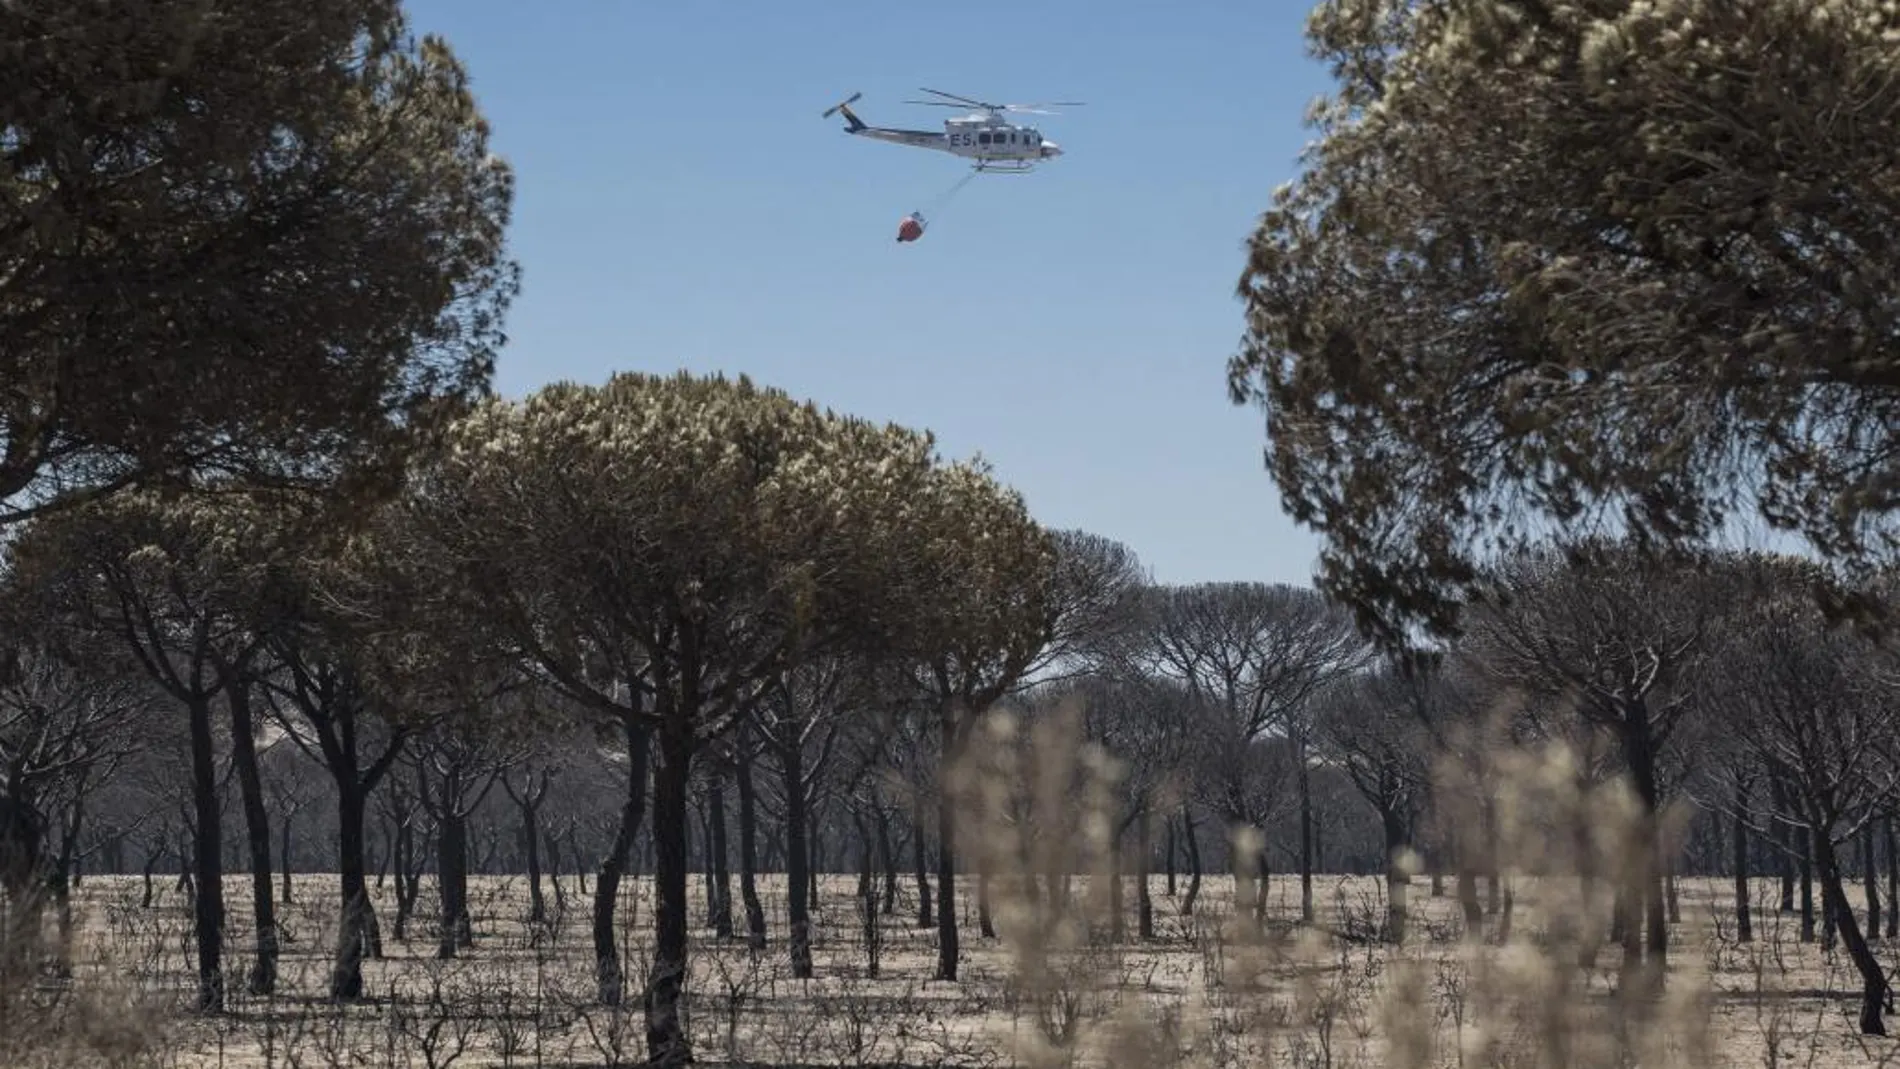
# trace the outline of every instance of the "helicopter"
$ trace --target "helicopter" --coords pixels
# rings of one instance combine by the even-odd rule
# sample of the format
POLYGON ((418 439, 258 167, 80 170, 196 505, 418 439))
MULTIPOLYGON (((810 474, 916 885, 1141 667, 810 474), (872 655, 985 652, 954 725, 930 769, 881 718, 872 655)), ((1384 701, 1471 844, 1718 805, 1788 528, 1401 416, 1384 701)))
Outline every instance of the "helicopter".
POLYGON ((1005 113, 1057 114, 1044 108, 1081 106, 1082 102, 1057 102, 1039 105, 993 104, 924 87, 922 92, 944 99, 904 101, 909 104, 970 109, 970 115, 945 120, 943 132, 871 126, 863 122, 849 107, 863 95, 859 91, 823 112, 825 119, 842 112, 846 133, 901 145, 937 150, 974 161, 973 168, 976 172, 1020 174, 1031 172, 1039 164, 1064 154, 1057 142, 1046 140, 1034 126, 1015 124, 1004 118, 1005 113))

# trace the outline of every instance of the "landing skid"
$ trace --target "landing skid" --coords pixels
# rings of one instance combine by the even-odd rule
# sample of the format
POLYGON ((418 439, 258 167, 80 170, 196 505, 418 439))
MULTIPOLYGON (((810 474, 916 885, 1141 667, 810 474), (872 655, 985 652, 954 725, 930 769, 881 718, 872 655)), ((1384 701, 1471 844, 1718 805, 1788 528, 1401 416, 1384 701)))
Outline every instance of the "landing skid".
POLYGON ((973 170, 980 173, 1007 174, 1029 174, 1036 168, 1033 163, 1025 162, 981 161, 973 165, 973 170))

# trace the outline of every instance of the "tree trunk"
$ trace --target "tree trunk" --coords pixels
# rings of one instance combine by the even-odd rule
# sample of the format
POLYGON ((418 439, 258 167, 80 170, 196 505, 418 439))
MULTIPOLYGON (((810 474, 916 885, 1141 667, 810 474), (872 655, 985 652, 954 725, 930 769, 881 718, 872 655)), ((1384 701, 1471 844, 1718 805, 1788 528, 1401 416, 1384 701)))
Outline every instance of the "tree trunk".
POLYGON ((748 944, 753 950, 764 949, 767 939, 766 921, 756 882, 758 868, 756 799, 746 730, 743 726, 736 748, 737 754, 736 777, 738 791, 740 854, 740 890, 746 916, 748 944))
POLYGON ((794 746, 777 748, 784 784, 786 807, 785 814, 788 893, 788 920, 791 969, 795 978, 805 979, 813 976, 809 909, 812 875, 808 820, 801 748, 794 746))
POLYGON ((1776 851, 1780 881, 1779 912, 1785 915, 1794 912, 1797 868, 1794 858, 1804 847, 1798 846, 1787 825, 1780 818, 1788 814, 1789 808, 1785 785, 1780 776, 1770 772, 1768 779, 1771 810, 1770 833, 1781 848, 1776 851))
POLYGON ((530 902, 530 924, 545 923, 546 915, 541 854, 541 840, 538 817, 539 802, 525 802, 519 806, 521 820, 522 848, 529 882, 530 902))
POLYGON ((928 875, 928 859, 922 827, 920 823, 914 830, 913 845, 914 874, 918 890, 918 927, 927 929, 934 924, 934 917, 931 887, 928 875))
POLYGON ((274 994, 279 950, 272 881, 272 853, 271 828, 258 766, 255 744, 255 727, 249 702, 249 684, 239 680, 227 687, 227 698, 232 724, 232 759, 239 782, 250 862, 254 919, 255 958, 248 980, 249 993, 260 996, 274 994))
MULTIPOLYGON (((651 734, 648 728, 628 715, 623 715, 622 726, 629 756, 627 794, 623 802, 621 817, 615 836, 600 864, 594 892, 592 912, 592 940, 596 964, 597 992, 601 1005, 620 1006, 624 998, 624 976, 616 945, 614 919, 620 882, 628 865, 633 845, 645 812, 647 779, 650 762, 651 734)), ((682 801, 681 826, 677 832, 683 839, 685 814, 682 801)), ((656 823, 659 818, 656 798, 656 823)))
POLYGON ((652 837, 655 853, 655 941, 652 971, 645 998, 648 1065, 660 1069, 675 1069, 694 1060, 679 1012, 687 964, 688 913, 686 824, 689 814, 690 765, 693 749, 693 709, 669 710, 659 732, 659 761, 655 777, 652 837))
POLYGON ((468 862, 466 817, 455 810, 457 799, 445 797, 437 835, 437 881, 440 904, 437 959, 453 959, 464 942, 464 933, 469 927, 467 911, 466 870, 468 862))
POLYGON ((1797 857, 1800 898, 1800 927, 1799 942, 1812 943, 1816 938, 1816 924, 1813 876, 1813 856, 1812 835, 1804 830, 1798 834, 1801 840, 1797 857))
POLYGON ((1483 806, 1482 828, 1484 833, 1483 868, 1486 886, 1486 916, 1496 916, 1500 914, 1505 899, 1501 870, 1501 835, 1493 804, 1483 806))
POLYGON ((149 851, 145 858, 142 869, 142 884, 141 909, 149 909, 153 907, 155 890, 154 876, 157 865, 162 856, 162 846, 149 851))
POLYGON ((717 902, 716 884, 712 876, 710 849, 701 849, 696 852, 693 836, 694 827, 691 817, 696 813, 698 817, 699 842, 703 844, 710 841, 709 824, 703 797, 696 798, 689 794, 687 840, 686 854, 688 861, 689 884, 691 875, 696 872, 701 875, 700 886, 704 899, 704 914, 703 927, 709 930, 713 928, 717 902))
POLYGON ((1381 815, 1386 859, 1386 877, 1388 901, 1386 924, 1386 939, 1395 944, 1403 944, 1406 932, 1408 904, 1407 900, 1409 877, 1402 868, 1401 857, 1406 846, 1406 827, 1403 816, 1395 805, 1387 804, 1382 809, 1381 815))
POLYGON ((282 876, 281 899, 282 904, 291 904, 293 899, 292 828, 294 815, 287 813, 280 822, 280 860, 282 876))
POLYGON ((193 813, 193 866, 195 870, 194 920, 198 963, 198 989, 196 1007, 200 1012, 222 1013, 225 1006, 221 954, 225 913, 222 889, 222 841, 215 752, 212 732, 210 700, 204 696, 188 701, 189 735, 193 813))
POLYGON ((1315 919, 1313 888, 1313 872, 1315 857, 1314 826, 1312 808, 1310 774, 1307 758, 1307 744, 1303 729, 1296 745, 1297 777, 1299 795, 1301 919, 1304 924, 1312 924, 1315 919))
POLYGON ((1256 926, 1259 930, 1264 931, 1268 910, 1268 904, 1270 889, 1270 857, 1263 829, 1261 829, 1261 847, 1256 853, 1254 861, 1254 892, 1253 913, 1256 926))
POLYGON ((1152 857, 1152 831, 1149 813, 1144 812, 1138 821, 1136 831, 1137 836, 1135 874, 1136 879, 1138 938, 1144 941, 1154 940, 1153 905, 1149 882, 1152 857))
MULTIPOLYGON (((937 924, 939 940, 936 979, 944 981, 956 981, 960 959, 960 950, 956 901, 956 875, 953 801, 946 796, 939 799, 937 810, 938 823, 937 880, 937 924)), ((953 723, 946 711, 943 730, 947 763, 953 750, 953 723)))
POLYGON ((365 794, 353 781, 355 776, 340 776, 337 783, 339 828, 339 883, 341 914, 329 993, 334 999, 357 1000, 363 995, 362 962, 373 941, 374 914, 368 891, 365 857, 365 794))
POLYGON ((824 843, 821 836, 822 820, 818 813, 814 812, 809 815, 810 824, 807 841, 808 911, 817 908, 820 896, 820 874, 825 871, 824 843))
POLYGON ((1187 805, 1182 806, 1182 832, 1189 864, 1188 885, 1180 907, 1181 916, 1191 916, 1200 890, 1203 866, 1192 811, 1187 805))
POLYGON ((1882 820, 1887 870, 1888 906, 1885 931, 1887 939, 1900 938, 1900 843, 1896 839, 1893 815, 1889 813, 1882 820))
POLYGON ((713 920, 715 936, 722 939, 731 939, 734 933, 730 870, 728 855, 727 826, 724 796, 723 772, 713 778, 708 793, 709 823, 708 847, 711 857, 711 867, 715 890, 713 920))
POLYGON ((396 941, 406 943, 408 927, 416 899, 407 875, 418 868, 414 860, 414 837, 412 821, 406 817, 396 821, 394 831, 385 830, 385 836, 391 842, 390 852, 397 875, 396 888, 396 910, 393 922, 393 934, 396 941))
MULTIPOLYGON (((556 916, 565 916, 567 909, 567 893, 562 877, 567 870, 559 836, 550 834, 545 836, 543 843, 548 859, 549 867, 549 883, 554 895, 556 916)), ((578 874, 577 879, 583 884, 582 893, 585 894, 584 881, 584 867, 576 863, 575 868, 578 874)))
POLYGON ((979 931, 983 938, 996 938, 991 905, 991 877, 987 867, 981 867, 977 876, 977 888, 979 931))
MULTIPOLYGON (((1647 931, 1647 955, 1654 981, 1661 984, 1666 969, 1668 942, 1666 906, 1662 883, 1661 845, 1657 824, 1660 796, 1656 778, 1654 746, 1647 703, 1639 700, 1625 703, 1621 727, 1623 754, 1642 807, 1642 828, 1641 853, 1630 889, 1631 927, 1636 926, 1639 908, 1647 931)), ((1625 940, 1626 953, 1635 944, 1625 940)))
POLYGON ((1752 926, 1749 879, 1750 871, 1748 852, 1749 841, 1747 828, 1750 782, 1746 777, 1738 777, 1734 797, 1735 812, 1732 831, 1735 911, 1738 943, 1752 942, 1752 926))
POLYGON ((1843 878, 1833 844, 1827 835, 1817 830, 1811 837, 1815 867, 1821 880, 1824 908, 1835 920, 1838 935, 1861 976, 1863 988, 1859 1022, 1860 1033, 1864 1035, 1886 1035, 1882 1014, 1887 991, 1886 974, 1863 934, 1846 895, 1843 878))
POLYGON ((1868 919, 1865 931, 1869 939, 1877 939, 1881 930, 1881 903, 1879 889, 1879 872, 1876 862, 1876 850, 1874 826, 1872 820, 1863 825, 1860 839, 1862 876, 1864 884, 1868 919))
POLYGON ((876 808, 877 819, 876 823, 880 858, 883 869, 883 893, 881 912, 887 916, 894 914, 898 877, 897 866, 891 837, 888 811, 880 803, 876 808))
POLYGON ((1476 941, 1482 939, 1484 913, 1477 886, 1478 876, 1475 864, 1460 841, 1457 851, 1456 874, 1456 895, 1461 908, 1464 925, 1464 933, 1467 940, 1476 941))
MULTIPOLYGON (((389 848, 387 835, 385 835, 383 844, 384 848, 373 869, 375 876, 375 892, 379 893, 384 889, 389 870, 392 863, 392 854, 389 848)), ((372 868, 366 864, 366 871, 372 868)))
POLYGON ((1838 935, 1837 915, 1823 887, 1820 899, 1820 945, 1823 953, 1831 953, 1835 948, 1838 935))
POLYGON ((879 977, 881 969, 881 938, 878 897, 875 876, 875 847, 861 812, 855 806, 850 813, 860 841, 860 867, 856 898, 862 936, 866 950, 866 977, 874 980, 879 977))
POLYGON ((1164 844, 1163 849, 1165 877, 1165 894, 1171 898, 1177 895, 1176 873, 1177 847, 1175 822, 1171 819, 1166 822, 1164 833, 1164 844))
MULTIPOLYGON (((79 870, 81 866, 75 855, 84 820, 84 794, 81 786, 78 795, 72 802, 70 821, 62 836, 58 852, 52 867, 52 889, 56 913, 57 939, 57 973, 62 979, 72 976, 73 914, 70 892, 80 883, 79 870)), ((266 872, 266 887, 268 891, 269 876, 266 872)))

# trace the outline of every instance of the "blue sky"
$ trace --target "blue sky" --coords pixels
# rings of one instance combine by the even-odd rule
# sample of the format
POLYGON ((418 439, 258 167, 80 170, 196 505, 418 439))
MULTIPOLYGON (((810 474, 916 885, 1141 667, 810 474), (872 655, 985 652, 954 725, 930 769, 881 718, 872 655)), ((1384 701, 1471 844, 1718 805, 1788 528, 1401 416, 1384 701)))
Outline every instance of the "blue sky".
POLYGON ((917 4, 736 2, 408 0, 416 30, 444 35, 469 65, 476 93, 519 183, 511 243, 525 273, 497 383, 511 397, 558 378, 597 383, 617 370, 742 373, 839 411, 934 430, 947 456, 983 454, 1046 525, 1083 528, 1128 543, 1161 581, 1309 581, 1318 542, 1284 516, 1261 461, 1261 416, 1226 400, 1224 370, 1241 332, 1241 245, 1274 187, 1295 174, 1307 103, 1326 88, 1325 71, 1303 54, 1304 0, 917 4), (914 245, 894 241, 898 219, 954 185, 966 165, 950 156, 847 137, 821 111, 856 90, 866 122, 931 128, 959 111, 901 105, 921 86, 1002 102, 1085 100, 1060 116, 1030 116, 1067 154, 1029 176, 982 176, 967 186, 914 245))

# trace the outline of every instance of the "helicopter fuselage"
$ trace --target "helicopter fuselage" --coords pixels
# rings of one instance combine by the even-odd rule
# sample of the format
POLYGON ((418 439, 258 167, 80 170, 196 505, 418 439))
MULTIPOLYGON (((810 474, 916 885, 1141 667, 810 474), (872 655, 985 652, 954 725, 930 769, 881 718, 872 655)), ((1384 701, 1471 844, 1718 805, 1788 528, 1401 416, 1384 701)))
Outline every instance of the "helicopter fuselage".
POLYGON ((866 125, 850 110, 848 104, 836 106, 846 119, 846 132, 856 136, 912 147, 936 150, 973 161, 979 171, 1027 171, 1039 163, 1062 155, 1062 150, 1056 143, 1045 139, 1035 127, 1010 123, 996 115, 980 113, 945 121, 943 132, 866 125))

